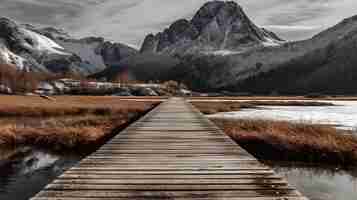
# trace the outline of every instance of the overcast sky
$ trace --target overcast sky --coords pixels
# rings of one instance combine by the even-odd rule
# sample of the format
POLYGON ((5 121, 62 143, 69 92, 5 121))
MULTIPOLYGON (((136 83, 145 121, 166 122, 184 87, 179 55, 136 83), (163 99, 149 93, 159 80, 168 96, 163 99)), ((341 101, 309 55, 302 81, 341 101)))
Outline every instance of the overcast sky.
MULTIPOLYGON (((46 26, 55 26, 63 28, 69 33, 78 37, 91 36, 101 36, 113 41, 122 42, 133 45, 139 46, 143 40, 146 34, 159 32, 174 21, 180 18, 190 18, 201 5, 208 0, 0 0, 0 15, 12 18, 20 22, 46 26)), ((322 30, 337 23, 343 19, 357 14, 357 0, 235 0, 243 7, 247 14, 257 25, 265 27, 275 32, 286 40, 298 40, 308 38, 322 30)))

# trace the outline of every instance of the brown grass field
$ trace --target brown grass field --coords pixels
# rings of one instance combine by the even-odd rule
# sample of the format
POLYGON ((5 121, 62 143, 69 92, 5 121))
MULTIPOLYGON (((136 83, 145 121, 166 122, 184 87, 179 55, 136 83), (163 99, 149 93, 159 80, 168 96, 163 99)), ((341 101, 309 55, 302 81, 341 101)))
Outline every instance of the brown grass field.
POLYGON ((59 96, 53 101, 36 96, 0 96, 0 145, 13 146, 26 144, 27 145, 33 145, 46 146, 56 150, 67 149, 71 149, 81 147, 89 147, 97 145, 112 135, 113 131, 122 128, 132 121, 148 111, 159 103, 154 101, 146 102, 129 101, 118 97, 102 97, 80 96, 59 96))
POLYGON ((212 119, 212 121, 222 129, 227 134, 239 144, 259 159, 267 159, 283 161, 297 161, 313 163, 340 165, 345 167, 357 164, 357 138, 346 131, 338 130, 336 128, 329 126, 287 122, 279 121, 257 120, 249 120, 239 119, 235 120, 225 119, 212 119))
POLYGON ((251 100, 253 101, 238 102, 230 101, 219 102, 215 101, 195 101, 191 103, 198 108, 202 113, 207 114, 213 114, 221 112, 227 112, 238 111, 245 108, 256 108, 259 106, 332 106, 335 104, 322 102, 306 101, 267 101, 269 100, 263 101, 255 101, 251 100))
POLYGON ((0 116, 7 117, 22 117, 26 116, 31 117, 45 117, 52 116, 75 115, 83 115, 87 114, 104 115, 116 113, 116 112, 141 111, 151 104, 150 102, 142 102, 128 101, 124 98, 120 97, 102 96, 56 96, 54 102, 37 96, 0 96, 0 116))

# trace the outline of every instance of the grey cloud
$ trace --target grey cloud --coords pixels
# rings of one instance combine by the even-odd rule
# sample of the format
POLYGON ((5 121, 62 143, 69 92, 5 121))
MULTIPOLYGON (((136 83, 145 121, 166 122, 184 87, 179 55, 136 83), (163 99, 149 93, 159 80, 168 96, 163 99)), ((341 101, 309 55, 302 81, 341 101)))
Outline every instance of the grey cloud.
POLYGON ((45 25, 59 25, 63 23, 63 21, 77 16, 79 11, 83 8, 83 5, 78 3, 72 3, 71 1, 51 0, 52 1, 44 0, 1 0, 0 12, 4 15, 3 13, 8 16, 17 20, 23 23, 29 23, 45 25))
POLYGON ((299 6, 297 10, 293 11, 280 11, 280 13, 275 14, 266 19, 268 20, 267 21, 272 24, 277 25, 294 25, 301 22, 312 19, 316 18, 321 17, 327 14, 329 9, 321 8, 301 8, 301 6, 299 6))
MULTIPOLYGON (((190 18, 199 7, 208 0, 75 0, 0 0, 0 9, 1 15, 7 16, 24 23, 38 24, 48 26, 58 26, 79 37, 92 35, 103 36, 113 40, 129 43, 139 46, 146 34, 160 31, 179 18, 190 18)), ((247 14, 259 25, 268 27, 282 36, 290 40, 303 39, 309 37, 347 17, 357 14, 357 0, 263 0, 234 0, 242 5, 247 14)))

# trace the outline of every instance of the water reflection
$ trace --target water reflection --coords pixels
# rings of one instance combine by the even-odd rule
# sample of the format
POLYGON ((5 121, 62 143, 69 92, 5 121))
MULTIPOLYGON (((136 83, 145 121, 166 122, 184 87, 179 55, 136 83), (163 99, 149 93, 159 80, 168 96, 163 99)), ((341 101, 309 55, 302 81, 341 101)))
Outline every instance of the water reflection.
POLYGON ((26 200, 32 197, 50 182, 69 168, 76 164, 83 156, 72 154, 66 154, 66 156, 51 152, 44 151, 39 149, 27 147, 22 147, 24 148, 14 149, 0 150, 2 159, 0 161, 0 199, 26 200))
POLYGON ((274 162, 272 163, 268 163, 275 171, 281 175, 285 176, 290 184, 296 187, 299 191, 312 200, 357 200, 357 167, 348 171, 325 167, 313 166, 305 166, 294 163, 278 163, 274 162))

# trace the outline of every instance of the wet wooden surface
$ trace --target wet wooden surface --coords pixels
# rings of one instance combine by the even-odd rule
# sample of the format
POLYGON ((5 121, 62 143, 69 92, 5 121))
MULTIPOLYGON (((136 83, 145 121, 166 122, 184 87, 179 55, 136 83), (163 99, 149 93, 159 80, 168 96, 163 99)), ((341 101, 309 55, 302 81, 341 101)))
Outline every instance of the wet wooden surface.
POLYGON ((170 199, 241 200, 308 200, 269 168, 258 161, 251 155, 241 148, 222 132, 190 104, 179 98, 172 98, 159 106, 144 117, 119 134, 96 152, 84 159, 76 166, 65 172, 31 200, 81 200, 88 199, 92 200, 137 199, 170 199))

